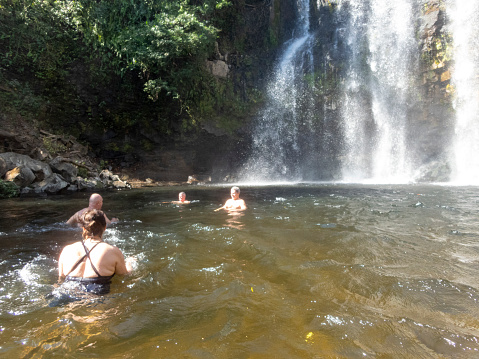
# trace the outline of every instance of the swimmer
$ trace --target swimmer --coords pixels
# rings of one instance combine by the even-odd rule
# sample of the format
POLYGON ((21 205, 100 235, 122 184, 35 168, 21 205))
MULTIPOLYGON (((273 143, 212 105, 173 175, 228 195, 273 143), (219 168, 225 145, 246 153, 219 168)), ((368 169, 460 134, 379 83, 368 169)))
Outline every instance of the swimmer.
POLYGON ((239 198, 240 192, 240 188, 235 186, 231 188, 231 199, 228 199, 225 204, 221 207, 214 211, 218 211, 222 209, 233 210, 243 210, 247 208, 245 204, 244 200, 243 200, 239 198))
MULTIPOLYGON (((66 223, 71 226, 76 226, 81 227, 81 218, 84 213, 88 210, 94 209, 101 210, 103 203, 103 199, 101 195, 95 193, 90 196, 89 201, 89 206, 75 213, 66 223)), ((107 225, 118 221, 118 218, 113 218, 111 220, 104 214, 107 225)))
POLYGON ((186 200, 186 193, 184 192, 180 192, 178 196, 178 201, 164 202, 163 203, 183 204, 188 204, 192 202, 186 200))
POLYGON ((83 229, 82 240, 66 246, 62 251, 59 258, 59 279, 65 278, 65 282, 72 282, 79 283, 84 291, 96 294, 105 294, 109 292, 111 280, 114 275, 124 275, 132 272, 135 259, 130 257, 125 261, 124 257, 120 249, 112 245, 103 242, 102 237, 106 227, 106 217, 101 210, 93 209, 88 209, 80 218, 80 223, 83 229))

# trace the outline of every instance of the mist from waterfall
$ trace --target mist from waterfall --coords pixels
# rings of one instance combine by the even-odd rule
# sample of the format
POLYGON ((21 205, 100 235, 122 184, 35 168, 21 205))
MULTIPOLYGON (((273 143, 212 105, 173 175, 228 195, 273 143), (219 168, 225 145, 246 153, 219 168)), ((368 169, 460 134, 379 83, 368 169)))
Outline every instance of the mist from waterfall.
POLYGON ((267 90, 266 106, 259 114, 254 131, 251 156, 240 172, 239 177, 246 181, 298 181, 302 179, 301 170, 296 167, 300 163, 301 152, 298 134, 298 127, 303 125, 302 120, 305 116, 303 110, 299 111, 303 101, 302 94, 306 91, 303 79, 305 74, 313 67, 312 42, 313 38, 309 32, 309 0, 298 0, 298 5, 299 18, 291 40, 285 44, 285 48, 280 57, 267 90))
POLYGON ((452 82, 455 92, 455 98, 454 105, 456 116, 455 134, 451 161, 453 165, 452 181, 461 184, 479 184, 479 73, 478 69, 479 63, 479 0, 451 0, 448 4, 448 15, 452 22, 451 28, 454 41, 454 70, 452 76, 452 82))

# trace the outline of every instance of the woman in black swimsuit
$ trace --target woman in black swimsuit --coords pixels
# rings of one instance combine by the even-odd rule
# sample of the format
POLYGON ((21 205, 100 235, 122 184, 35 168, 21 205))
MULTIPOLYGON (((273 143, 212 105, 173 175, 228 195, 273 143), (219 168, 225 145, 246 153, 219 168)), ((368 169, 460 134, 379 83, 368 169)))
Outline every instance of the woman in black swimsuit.
POLYGON ((83 228, 82 240, 67 246, 63 249, 59 259, 59 276, 61 280, 64 276, 66 282, 75 282, 82 286, 83 290, 97 294, 105 294, 109 292, 112 277, 116 274, 122 275, 130 273, 132 269, 131 258, 125 262, 123 255, 118 248, 102 241, 102 236, 106 228, 106 223, 104 213, 100 210, 92 209, 85 212, 81 218, 81 224, 83 228))

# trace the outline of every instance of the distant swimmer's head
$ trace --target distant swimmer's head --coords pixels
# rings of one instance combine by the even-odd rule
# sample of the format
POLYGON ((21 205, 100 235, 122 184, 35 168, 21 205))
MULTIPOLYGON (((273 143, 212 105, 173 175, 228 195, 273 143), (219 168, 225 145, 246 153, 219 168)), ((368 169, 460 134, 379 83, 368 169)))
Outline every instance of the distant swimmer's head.
POLYGON ((180 192, 178 196, 180 202, 184 202, 186 199, 186 193, 184 192, 180 192))
POLYGON ((236 200, 238 199, 240 194, 240 190, 239 187, 235 186, 231 188, 231 195, 232 199, 236 200))
POLYGON ((106 228, 106 221, 105 216, 103 211, 95 209, 89 209, 81 216, 80 223, 83 228, 83 235, 82 233, 83 238, 92 237, 99 237, 101 238, 106 228))
POLYGON ((92 209, 96 209, 101 210, 103 202, 103 200, 102 196, 96 193, 95 193, 91 195, 89 201, 89 208, 92 209))

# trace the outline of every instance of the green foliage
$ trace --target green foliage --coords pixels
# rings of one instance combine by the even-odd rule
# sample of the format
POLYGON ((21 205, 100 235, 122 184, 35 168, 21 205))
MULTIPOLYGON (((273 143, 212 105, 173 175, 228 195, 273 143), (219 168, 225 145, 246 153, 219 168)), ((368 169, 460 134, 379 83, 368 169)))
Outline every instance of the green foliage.
POLYGON ((99 166, 101 170, 109 168, 108 167, 108 161, 102 160, 100 160, 100 162, 99 166))
POLYGON ((78 176, 82 177, 83 178, 88 178, 88 170, 86 168, 82 167, 78 167, 78 176))
POLYGON ((43 140, 43 144, 48 152, 53 155, 56 155, 63 152, 67 151, 68 149, 61 141, 54 138, 48 137, 44 137, 43 140))
POLYGON ((19 190, 15 183, 7 181, 4 181, 0 179, 0 199, 2 199, 16 197, 19 195, 19 190))
MULTIPOLYGON (((123 134, 133 138, 144 131, 163 135, 168 140, 179 134, 198 130, 207 122, 232 133, 243 124, 261 101, 261 97, 249 88, 236 89, 230 80, 216 79, 205 70, 205 60, 217 55, 215 45, 220 31, 233 34, 232 43, 247 47, 251 45, 244 30, 243 7, 241 3, 224 0, 120 0, 102 1, 80 0, 0 0, 0 49, 4 55, 0 60, 0 107, 42 120, 57 131, 61 129, 77 136, 81 134, 87 138, 98 137, 109 131, 121 138, 123 134), (240 24, 235 31, 231 31, 236 24, 240 24)), ((126 144, 101 141, 102 149, 118 152, 131 152, 134 146, 149 150, 155 146, 156 140, 126 144)), ((265 30, 263 42, 267 46, 277 46, 279 13, 275 18, 275 31, 265 30)), ((57 144, 47 139, 44 146, 52 153, 62 152, 57 144)), ((236 52, 238 48, 221 45, 221 51, 236 52)), ((241 66, 254 63, 246 56, 241 66)))
POLYGON ((74 2, 66 1, 54 1, 64 11, 65 23, 74 24, 86 43, 90 45, 105 60, 116 64, 118 71, 122 74, 130 70, 138 71, 146 81, 144 89, 152 100, 157 100, 160 93, 177 95, 177 74, 199 58, 204 58, 212 51, 218 31, 209 21, 209 17, 229 3, 224 0, 205 0, 196 5, 186 0, 145 0, 141 1, 119 0, 96 2, 82 0, 74 2))
POLYGON ((188 93, 184 94, 185 101, 192 106, 185 106, 192 120, 191 125, 211 124, 231 134, 243 125, 245 120, 253 115, 263 101, 262 95, 257 89, 250 89, 244 94, 245 98, 236 93, 233 87, 232 82, 215 78, 211 75, 204 73, 194 79, 199 83, 195 83, 188 93), (196 92, 200 92, 201 96, 196 92))
POLYGON ((146 151, 150 151, 154 149, 154 147, 153 143, 145 139, 144 138, 141 142, 142 148, 146 151))

